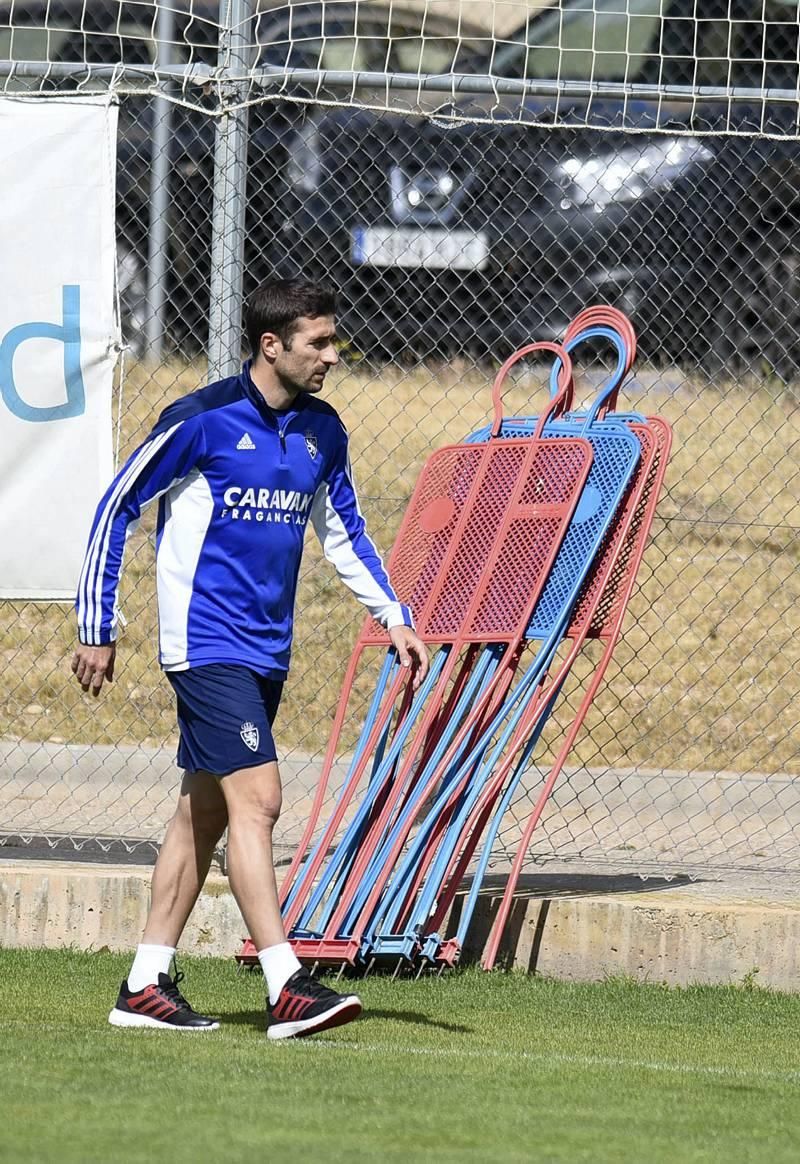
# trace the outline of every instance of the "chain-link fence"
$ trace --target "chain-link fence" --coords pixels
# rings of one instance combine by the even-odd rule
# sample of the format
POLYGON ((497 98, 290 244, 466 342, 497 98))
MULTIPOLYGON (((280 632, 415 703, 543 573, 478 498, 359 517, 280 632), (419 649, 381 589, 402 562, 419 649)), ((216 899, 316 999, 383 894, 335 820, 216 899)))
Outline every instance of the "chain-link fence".
MULTIPOLYGON (((119 371, 121 457, 142 441, 163 405, 238 362, 240 296, 269 275, 307 274, 340 290, 341 361, 325 391, 348 425, 362 507, 376 542, 388 552, 420 466, 433 448, 471 433, 486 420, 496 364, 524 341, 559 337, 573 314, 593 302, 613 303, 632 315, 642 343, 636 376, 624 389, 620 407, 665 415, 676 433, 667 486, 621 640, 604 684, 535 837, 531 861, 581 858, 639 868, 795 868, 800 860, 799 688, 800 287, 797 7, 778 3, 671 4, 565 3, 531 8, 521 33, 470 25, 468 7, 406 9, 340 1, 263 10, 253 24, 242 6, 120 4, 64 3, 64 29, 53 26, 53 5, 5 4, 6 86, 36 98, 111 84, 120 103, 117 202, 120 309, 127 349, 119 371), (570 31, 585 14, 592 15, 589 41, 570 31), (536 28, 557 14, 557 34, 536 28)), ((125 618, 115 683, 98 702, 83 696, 68 670, 75 634, 72 612, 55 603, 0 602, 5 689, 0 737, 3 788, 0 845, 42 843, 64 857, 78 850, 153 851, 171 812, 177 785, 173 696, 157 669, 152 517, 129 541, 121 604, 125 618)), ((307 815, 345 665, 363 614, 309 543, 301 577, 293 669, 276 726, 285 791, 278 843, 288 855, 307 815)), ((498 841, 497 861, 512 850, 549 756, 543 751, 512 805, 498 841)), ((507 405, 510 412, 534 412, 546 398, 544 369, 533 363, 518 373, 507 405)), ((574 670, 555 723, 563 725, 595 660, 588 654, 574 670)), ((603 373, 603 350, 578 366, 578 385, 590 397, 603 373)), ((356 698, 348 719, 352 745, 365 707, 356 698)), ((366 701, 372 678, 364 674, 357 695, 366 701)))

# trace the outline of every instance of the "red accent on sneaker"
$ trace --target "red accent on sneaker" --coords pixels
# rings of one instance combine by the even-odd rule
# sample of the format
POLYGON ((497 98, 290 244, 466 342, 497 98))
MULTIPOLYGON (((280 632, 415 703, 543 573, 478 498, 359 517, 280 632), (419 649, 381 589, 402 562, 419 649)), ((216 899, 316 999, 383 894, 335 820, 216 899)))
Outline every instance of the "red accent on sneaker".
POLYGON ((291 1021, 300 1017, 315 1002, 313 998, 289 993, 283 990, 272 1012, 273 1018, 279 1021, 291 1021))
POLYGON ((289 1020, 294 1014, 298 1000, 290 997, 281 1005, 281 1016, 282 1020, 289 1020))
POLYGON ((312 1003, 312 1000, 307 999, 304 997, 300 997, 294 1000, 292 1007, 292 1019, 301 1019, 312 1003))
POLYGON ((158 986, 154 984, 149 984, 138 994, 133 996, 127 1000, 130 1008, 136 1012, 151 1017, 161 1019, 176 1012, 178 1008, 173 1002, 165 997, 158 986))

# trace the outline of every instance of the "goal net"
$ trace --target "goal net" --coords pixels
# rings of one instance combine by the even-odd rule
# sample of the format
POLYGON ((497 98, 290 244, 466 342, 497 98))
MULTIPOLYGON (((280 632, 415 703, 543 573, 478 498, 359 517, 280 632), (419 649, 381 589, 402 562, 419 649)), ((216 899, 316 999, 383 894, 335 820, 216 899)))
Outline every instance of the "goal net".
POLYGON ((5 91, 26 92, 156 89, 169 98, 208 108, 210 102, 291 100, 428 113, 436 109, 443 119, 478 118, 513 117, 522 122, 564 122, 635 128, 643 119, 642 103, 649 103, 649 126, 670 124, 676 105, 690 103, 698 121, 693 129, 794 134, 800 101, 800 5, 797 0, 536 0, 528 4, 501 0, 310 0, 278 5, 255 0, 85 0, 0 0, 0 63, 5 91))

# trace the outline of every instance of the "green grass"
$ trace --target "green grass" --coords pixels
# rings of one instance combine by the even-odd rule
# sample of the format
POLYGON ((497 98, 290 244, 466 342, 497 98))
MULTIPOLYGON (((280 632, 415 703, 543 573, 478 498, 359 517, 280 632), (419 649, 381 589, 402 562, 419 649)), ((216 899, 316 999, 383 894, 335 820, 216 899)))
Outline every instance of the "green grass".
POLYGON ((304 1042, 270 1045, 263 1034, 263 986, 260 976, 237 974, 232 961, 186 960, 186 992, 195 1005, 220 1015, 224 1026, 212 1035, 120 1031, 106 1025, 106 1013, 129 959, 104 953, 0 951, 0 1093, 3 1098, 0 1159, 18 1164, 56 1161, 60 1164, 226 1161, 535 1161, 604 1164, 795 1163, 800 1139, 800 998, 745 987, 672 989, 615 981, 594 985, 569 985, 519 975, 485 974, 474 970, 418 981, 371 978, 357 986, 368 1010, 356 1024, 304 1042))

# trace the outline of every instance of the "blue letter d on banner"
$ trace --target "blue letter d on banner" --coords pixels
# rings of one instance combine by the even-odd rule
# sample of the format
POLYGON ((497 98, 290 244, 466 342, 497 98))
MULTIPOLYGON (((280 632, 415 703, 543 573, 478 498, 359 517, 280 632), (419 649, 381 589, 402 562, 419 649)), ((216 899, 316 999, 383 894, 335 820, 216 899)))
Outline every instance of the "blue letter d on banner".
POLYGON ((20 419, 35 422, 44 422, 80 416, 85 410, 85 393, 80 360, 80 285, 64 285, 62 291, 62 324, 35 322, 14 326, 0 342, 0 392, 8 409, 20 419), (44 339, 60 341, 64 346, 64 381, 66 389, 66 401, 52 406, 31 406, 19 396, 14 380, 13 361, 17 350, 22 343, 32 339, 44 339))

